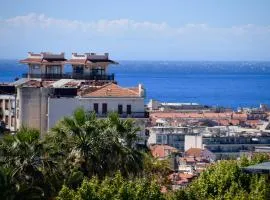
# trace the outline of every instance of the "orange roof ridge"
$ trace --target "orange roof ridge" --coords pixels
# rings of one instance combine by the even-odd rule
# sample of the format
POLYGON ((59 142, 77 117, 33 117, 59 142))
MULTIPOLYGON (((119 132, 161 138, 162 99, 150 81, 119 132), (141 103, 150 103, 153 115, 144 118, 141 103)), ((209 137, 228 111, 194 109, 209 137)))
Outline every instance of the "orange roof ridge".
POLYGON ((124 88, 114 83, 108 83, 96 89, 97 90, 87 92, 87 91, 83 94, 84 96, 93 97, 138 97, 139 95, 139 93, 131 90, 127 88, 124 88))
MULTIPOLYGON (((126 89, 134 93, 135 94, 139 94, 137 92, 129 88, 124 88, 122 89, 126 89)), ((121 88, 122 88, 122 87, 121 86, 121 88)), ((136 86, 136 88, 137 88, 137 87, 136 86)), ((135 89, 135 88, 134 87, 134 89, 135 89)))
POLYGON ((85 95, 86 94, 88 93, 86 92, 91 92, 89 93, 97 91, 113 83, 111 82, 109 83, 107 83, 99 87, 90 87, 84 88, 82 92, 81 91, 81 96, 85 95))

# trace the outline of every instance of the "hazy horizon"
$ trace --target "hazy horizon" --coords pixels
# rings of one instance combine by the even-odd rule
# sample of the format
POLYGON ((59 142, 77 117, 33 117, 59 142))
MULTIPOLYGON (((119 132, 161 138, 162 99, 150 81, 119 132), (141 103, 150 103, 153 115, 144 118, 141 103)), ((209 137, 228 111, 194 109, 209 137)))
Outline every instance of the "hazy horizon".
POLYGON ((97 52, 101 53, 109 52, 112 59, 119 60, 153 60, 194 61, 270 61, 270 1, 264 0, 255 1, 251 0, 241 0, 235 1, 231 0, 223 1, 206 0, 202 1, 194 0, 187 1, 183 0, 156 1, 152 0, 146 1, 139 0, 135 2, 120 0, 110 2, 103 0, 97 2, 89 0, 69 1, 60 0, 56 1, 51 0, 45 1, 27 0, 23 2, 16 0, 0 0, 0 57, 6 59, 25 58, 28 51, 35 52, 48 51, 58 53, 64 51, 69 55, 73 52, 97 52))

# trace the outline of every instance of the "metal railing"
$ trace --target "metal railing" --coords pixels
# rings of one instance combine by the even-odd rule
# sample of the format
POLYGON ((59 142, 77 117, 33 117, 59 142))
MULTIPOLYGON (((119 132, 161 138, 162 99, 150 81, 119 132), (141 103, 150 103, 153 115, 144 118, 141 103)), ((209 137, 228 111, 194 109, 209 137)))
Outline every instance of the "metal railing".
POLYGON ((28 74, 22 74, 22 77, 25 78, 38 78, 51 80, 58 79, 73 79, 90 80, 114 80, 114 74, 101 75, 97 75, 89 74, 91 75, 83 74, 73 74, 69 73, 63 74, 30 74, 26 73, 28 74))

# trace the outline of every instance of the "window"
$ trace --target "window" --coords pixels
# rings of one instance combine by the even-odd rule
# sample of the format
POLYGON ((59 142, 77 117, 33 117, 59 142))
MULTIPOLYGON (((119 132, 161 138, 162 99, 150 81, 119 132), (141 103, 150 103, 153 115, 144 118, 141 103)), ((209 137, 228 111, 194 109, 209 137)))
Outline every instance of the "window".
POLYGON ((5 123, 8 124, 9 118, 10 117, 6 115, 5 118, 5 123))
POLYGON ((19 119, 19 110, 17 110, 16 115, 17 119, 19 119))
POLYGON ((167 144, 167 135, 163 135, 162 142, 162 144, 167 144))
POLYGON ((4 115, 3 110, 0 106, 0 120, 4 119, 3 118, 3 113, 4 115))
POLYGON ((40 69, 40 65, 32 65, 30 69, 30 74, 40 74, 41 70, 40 69))
POLYGON ((131 114, 131 105, 127 105, 127 114, 131 114))
POLYGON ((40 69, 40 65, 33 65, 33 67, 31 68, 36 69, 40 69))
POLYGON ((103 103, 102 106, 102 114, 107 114, 107 103, 103 103))
POLYGON ((14 127, 14 124, 15 120, 14 116, 12 116, 11 121, 11 126, 14 127))
POLYGON ((73 71, 73 73, 78 74, 83 74, 84 72, 84 67, 79 65, 78 66, 74 66, 73 71))
POLYGON ((120 103, 118 106, 118 114, 122 114, 123 112, 123 107, 120 103))
POLYGON ((162 136, 161 135, 157 135, 157 141, 155 141, 159 144, 162 144, 162 136))
POLYGON ((102 75, 106 72, 105 71, 103 68, 99 67, 94 67, 93 69, 92 67, 91 73, 93 76, 97 76, 102 75))
POLYGON ((9 100, 5 100, 5 110, 8 110, 9 108, 9 100))
POLYGON ((98 113, 98 103, 94 103, 94 112, 97 113, 98 113))
POLYGON ((46 67, 47 71, 46 73, 49 74, 60 74, 61 72, 61 66, 59 65, 51 65, 53 66, 48 66, 46 67))

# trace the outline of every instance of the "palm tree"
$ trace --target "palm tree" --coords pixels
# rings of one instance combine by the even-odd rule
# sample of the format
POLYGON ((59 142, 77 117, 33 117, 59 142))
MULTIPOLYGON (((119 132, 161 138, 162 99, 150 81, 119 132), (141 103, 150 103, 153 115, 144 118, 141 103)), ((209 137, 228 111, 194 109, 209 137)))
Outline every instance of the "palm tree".
POLYGON ((124 174, 135 173, 142 169, 142 154, 136 150, 135 142, 137 141, 137 137, 136 132, 139 130, 134 125, 133 121, 129 119, 125 120, 120 120, 116 113, 110 114, 108 118, 104 119, 97 119, 94 113, 88 113, 81 108, 74 111, 73 116, 63 118, 52 131, 51 137, 57 141, 58 146, 65 147, 65 149, 60 150, 61 153, 66 154, 68 159, 73 163, 68 165, 73 167, 75 167, 83 172, 83 174, 89 177, 96 175, 103 178, 106 175, 113 175, 118 169, 124 174))
POLYGON ((50 182, 48 174, 55 175, 57 170, 57 164, 47 156, 44 150, 43 145, 39 137, 39 132, 33 129, 22 128, 15 136, 9 135, 4 137, 0 144, 0 152, 1 158, 0 162, 1 166, 11 170, 11 179, 14 184, 16 184, 16 195, 18 196, 30 198, 31 197, 27 195, 33 196, 31 198, 42 198, 49 197, 55 192, 53 187, 48 183, 50 182))
POLYGON ((10 169, 6 168, 0 168, 0 195, 1 199, 6 200, 11 200, 15 198, 16 190, 16 186, 12 181, 12 171, 10 169))

